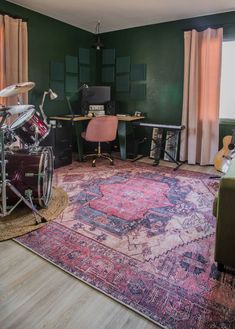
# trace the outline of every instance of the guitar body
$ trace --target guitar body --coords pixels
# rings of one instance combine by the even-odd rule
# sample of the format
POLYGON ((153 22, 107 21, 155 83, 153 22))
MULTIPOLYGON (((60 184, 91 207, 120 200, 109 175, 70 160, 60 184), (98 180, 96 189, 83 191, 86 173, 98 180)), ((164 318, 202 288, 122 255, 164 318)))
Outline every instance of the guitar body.
POLYGON ((232 159, 235 155, 235 151, 234 147, 231 151, 231 145, 234 145, 232 140, 233 138, 233 136, 225 136, 223 139, 223 147, 216 155, 214 161, 214 165, 216 169, 216 170, 226 173, 230 165, 232 159))

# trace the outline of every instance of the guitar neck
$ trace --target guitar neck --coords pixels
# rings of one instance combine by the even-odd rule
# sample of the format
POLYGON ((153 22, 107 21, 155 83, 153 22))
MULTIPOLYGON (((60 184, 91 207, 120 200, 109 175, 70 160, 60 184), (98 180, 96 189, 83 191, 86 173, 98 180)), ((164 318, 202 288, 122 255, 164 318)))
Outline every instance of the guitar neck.
POLYGON ((233 127, 232 131, 232 135, 231 144, 235 144, 235 130, 233 127))

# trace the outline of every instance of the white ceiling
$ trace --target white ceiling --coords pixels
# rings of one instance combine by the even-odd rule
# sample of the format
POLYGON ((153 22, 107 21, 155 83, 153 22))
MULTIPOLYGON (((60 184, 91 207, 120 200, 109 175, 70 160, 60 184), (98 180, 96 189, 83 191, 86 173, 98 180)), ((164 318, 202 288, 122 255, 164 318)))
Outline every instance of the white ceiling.
POLYGON ((235 0, 198 0, 196 1, 190 0, 114 0, 28 0, 12 0, 8 1, 33 10, 54 18, 80 28, 94 33, 98 19, 101 23, 100 33, 105 32, 128 28, 132 27, 141 26, 163 22, 198 16, 235 10, 235 0))

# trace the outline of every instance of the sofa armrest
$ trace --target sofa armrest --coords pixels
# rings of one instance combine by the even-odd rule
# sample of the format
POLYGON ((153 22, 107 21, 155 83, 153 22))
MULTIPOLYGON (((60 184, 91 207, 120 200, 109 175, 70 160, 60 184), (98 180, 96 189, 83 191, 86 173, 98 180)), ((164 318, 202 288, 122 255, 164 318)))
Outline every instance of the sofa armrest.
POLYGON ((235 177, 225 175, 221 180, 219 189, 218 193, 217 208, 216 215, 217 219, 216 234, 216 239, 215 260, 220 263, 233 267, 235 267, 235 211, 235 177))

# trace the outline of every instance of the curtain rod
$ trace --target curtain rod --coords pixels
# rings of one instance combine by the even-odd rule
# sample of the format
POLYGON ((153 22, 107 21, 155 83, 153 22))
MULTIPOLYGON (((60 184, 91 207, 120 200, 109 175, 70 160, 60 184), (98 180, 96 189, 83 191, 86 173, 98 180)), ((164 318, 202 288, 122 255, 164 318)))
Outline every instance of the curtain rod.
POLYGON ((197 29, 195 30, 199 29, 201 30, 202 29, 213 28, 211 29, 219 28, 229 25, 234 25, 235 27, 235 22, 230 22, 228 23, 220 24, 216 24, 200 25, 189 28, 182 29, 182 31, 191 31, 193 29, 197 29))
POLYGON ((28 19, 25 18, 18 15, 14 15, 10 13, 6 12, 2 10, 0 10, 0 15, 7 15, 15 19, 21 19, 26 22, 28 22, 28 19))

